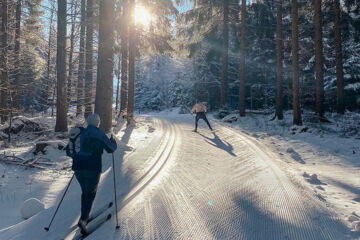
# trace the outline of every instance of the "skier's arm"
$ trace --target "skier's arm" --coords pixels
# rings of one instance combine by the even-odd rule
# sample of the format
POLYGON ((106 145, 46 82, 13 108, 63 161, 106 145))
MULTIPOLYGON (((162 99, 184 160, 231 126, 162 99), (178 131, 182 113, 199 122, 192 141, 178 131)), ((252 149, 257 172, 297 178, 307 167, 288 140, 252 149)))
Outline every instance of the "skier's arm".
POLYGON ((100 138, 99 140, 104 144, 104 148, 106 151, 106 152, 110 153, 114 152, 117 148, 117 144, 114 138, 112 137, 109 139, 106 135, 105 133, 101 132, 101 136, 99 136, 100 138))
POLYGON ((194 106, 191 111, 191 114, 196 113, 196 109, 195 106, 194 106))

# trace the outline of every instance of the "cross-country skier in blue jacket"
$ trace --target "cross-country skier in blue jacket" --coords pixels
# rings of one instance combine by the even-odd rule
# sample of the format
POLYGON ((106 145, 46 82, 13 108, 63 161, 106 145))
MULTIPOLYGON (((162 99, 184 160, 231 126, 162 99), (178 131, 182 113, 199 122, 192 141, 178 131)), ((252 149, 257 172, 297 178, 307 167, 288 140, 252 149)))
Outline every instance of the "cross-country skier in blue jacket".
POLYGON ((81 199, 81 216, 78 225, 80 228, 82 233, 86 233, 86 227, 93 202, 95 198, 102 169, 102 156, 104 148, 109 153, 114 152, 117 148, 116 142, 112 137, 109 139, 103 131, 98 128, 100 124, 100 118, 98 114, 92 114, 87 119, 88 128, 84 129, 80 136, 80 150, 74 158, 72 169, 75 171, 75 175, 81 187, 82 192, 81 199))

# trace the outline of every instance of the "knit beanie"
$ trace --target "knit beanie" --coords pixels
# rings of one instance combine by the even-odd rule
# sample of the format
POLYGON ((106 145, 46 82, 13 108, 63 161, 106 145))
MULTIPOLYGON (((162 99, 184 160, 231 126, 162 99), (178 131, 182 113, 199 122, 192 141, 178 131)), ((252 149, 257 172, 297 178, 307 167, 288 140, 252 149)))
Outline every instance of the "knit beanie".
POLYGON ((87 121, 88 126, 93 126, 98 127, 100 124, 100 118, 98 114, 94 113, 95 114, 90 114, 92 115, 88 116, 87 121))

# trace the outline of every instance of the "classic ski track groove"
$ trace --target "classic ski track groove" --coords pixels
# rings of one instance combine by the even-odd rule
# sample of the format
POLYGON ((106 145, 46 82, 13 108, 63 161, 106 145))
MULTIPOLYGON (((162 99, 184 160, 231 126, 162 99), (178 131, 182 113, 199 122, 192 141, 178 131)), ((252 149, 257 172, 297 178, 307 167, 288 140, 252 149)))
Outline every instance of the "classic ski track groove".
POLYGON ((163 168, 164 167, 172 152, 176 141, 175 129, 173 125, 174 124, 166 123, 171 126, 170 127, 170 132, 167 137, 167 140, 164 147, 162 149, 160 154, 157 158, 157 159, 147 172, 131 187, 132 190, 127 194, 128 196, 124 198, 124 199, 119 206, 118 211, 119 212, 141 192, 158 174, 163 168), (153 172, 155 169, 155 171, 151 176, 149 172, 153 172))

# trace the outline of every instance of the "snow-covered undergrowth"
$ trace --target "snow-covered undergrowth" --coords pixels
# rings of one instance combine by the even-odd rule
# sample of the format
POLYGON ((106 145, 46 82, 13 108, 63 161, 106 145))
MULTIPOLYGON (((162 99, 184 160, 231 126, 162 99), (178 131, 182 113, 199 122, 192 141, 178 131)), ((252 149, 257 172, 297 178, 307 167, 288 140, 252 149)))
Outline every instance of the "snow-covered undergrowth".
POLYGON ((347 222, 348 226, 354 230, 359 230, 360 216, 360 124, 360 114, 347 112, 344 117, 336 114, 327 116, 331 123, 320 123, 317 117, 312 113, 303 113, 303 126, 292 126, 292 112, 286 112, 284 120, 280 120, 269 121, 273 116, 266 114, 249 114, 243 118, 239 118, 237 113, 230 114, 218 121, 234 128, 238 129, 266 145, 280 156, 282 168, 287 171, 291 178, 302 187, 311 191, 330 208, 335 209, 341 219, 347 222))
MULTIPOLYGON (((3 138, 0 144, 0 215, 0 229, 10 226, 23 221, 21 209, 24 201, 31 198, 39 199, 47 208, 53 205, 57 199, 59 194, 71 176, 70 170, 71 160, 67 158, 64 149, 67 142, 67 136, 63 133, 54 133, 55 117, 45 116, 39 116, 31 117, 19 116, 14 118, 10 129, 11 143, 8 142, 8 135, 9 127, 8 123, 0 127, 0 132, 3 138), (35 146, 41 146, 40 149, 35 146)), ((70 126, 74 125, 77 121, 70 120, 70 126)), ((29 215, 28 212, 24 215, 29 215)))

